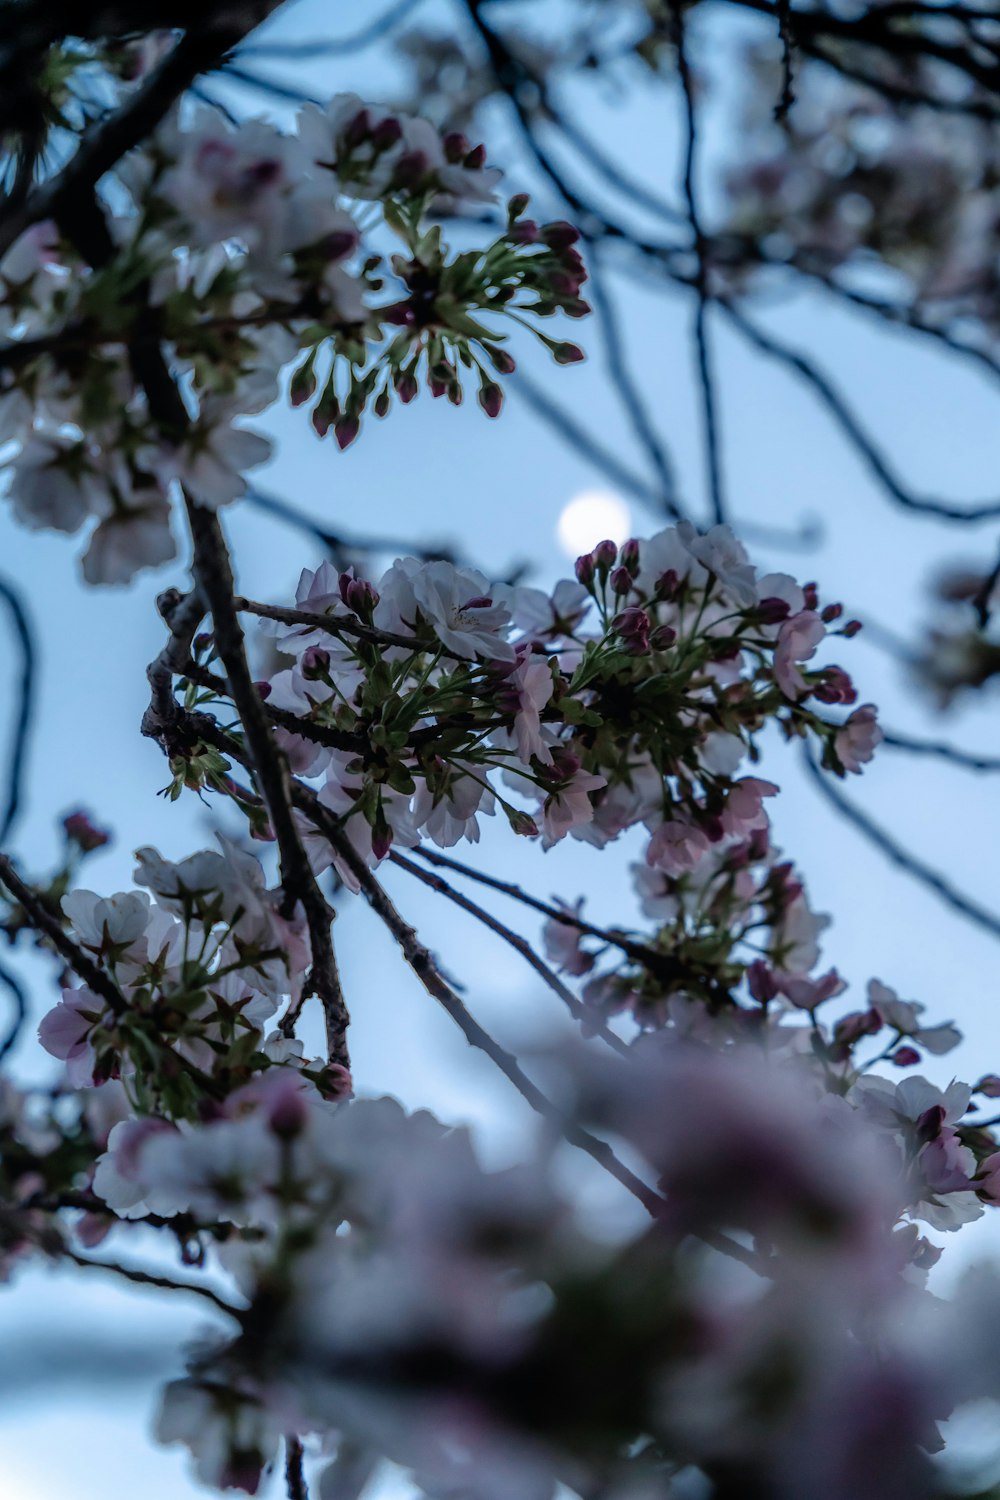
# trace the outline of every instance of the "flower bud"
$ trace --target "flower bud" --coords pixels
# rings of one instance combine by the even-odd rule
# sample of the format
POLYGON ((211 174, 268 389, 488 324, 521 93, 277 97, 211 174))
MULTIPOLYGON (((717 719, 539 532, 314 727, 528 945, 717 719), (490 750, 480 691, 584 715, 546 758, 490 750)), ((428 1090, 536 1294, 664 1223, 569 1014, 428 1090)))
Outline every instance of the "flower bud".
POLYGON ((509 825, 514 833, 518 835, 532 837, 537 836, 539 832, 536 822, 527 813, 513 809, 508 812, 509 825))
POLYGON ((911 1046, 902 1046, 890 1055, 890 1059, 896 1066, 903 1067, 914 1066, 922 1060, 919 1052, 911 1046))
POLYGON ((417 382, 412 372, 401 370, 396 372, 393 378, 396 392, 402 404, 409 404, 416 396, 418 392, 417 382))
POLYGON ((525 193, 512 195, 508 203, 508 223, 510 224, 519 219, 526 209, 530 201, 529 195, 525 193))
POLYGON ((506 350, 493 348, 487 345, 486 351, 491 363, 498 373, 506 375, 512 374, 516 368, 515 360, 506 350))
POLYGON ((831 623, 839 618, 843 613, 843 605, 838 603, 833 603, 823 608, 820 618, 826 623, 831 623))
POLYGON ((804 605, 804 609, 812 611, 818 607, 818 585, 814 582, 808 582, 803 585, 804 605))
POLYGON ((499 385, 491 381, 486 381, 481 384, 478 394, 478 400, 482 409, 488 417, 494 418, 498 417, 502 409, 504 398, 503 393, 499 385))
POLYGON ((387 116, 375 126, 371 133, 372 144, 377 152, 381 153, 389 149, 402 138, 402 127, 400 121, 392 116, 387 116))
POLYGON ((357 416, 353 414, 345 414, 334 423, 335 438, 339 447, 343 452, 357 438, 360 428, 360 422, 357 416))
POLYGON ((762 959, 755 959, 748 966, 746 972, 747 985, 752 998, 761 1004, 765 1004, 776 997, 778 990, 776 979, 769 965, 762 959))
POLYGON ((458 164, 469 152, 469 143, 467 137, 462 132, 454 131, 443 136, 442 144, 447 161, 452 164, 458 164))
POLYGON ((312 397, 316 390, 317 382, 313 363, 310 358, 292 374, 289 390, 289 395, 291 406, 298 408, 312 397))
POLYGON ((557 343, 552 346, 552 353, 556 363, 563 366, 582 361, 586 358, 584 352, 575 344, 566 341, 557 343))
POLYGON ((676 598, 679 591, 680 581, 679 576, 673 568, 667 570, 658 578, 655 588, 655 597, 666 602, 671 602, 676 598))
POLYGON ((361 108, 348 123, 343 134, 343 141, 348 150, 354 150, 364 142, 372 133, 372 127, 370 115, 367 108, 361 108))
POLYGON ((330 654, 323 647, 311 646, 303 653, 300 664, 303 677, 307 680, 319 680, 327 675, 330 665, 330 654))
POLYGON ((580 237, 579 231, 567 221, 554 221, 542 226, 542 237, 545 243, 552 249, 556 251, 567 249, 579 241, 580 237))
POLYGON ((574 567, 575 574, 579 583, 589 590, 593 586, 595 575, 595 562, 593 553, 584 553, 577 558, 574 567))
POLYGON ((640 561, 640 544, 637 538, 630 538, 622 544, 619 554, 619 559, 622 565, 635 577, 639 571, 640 561))
POLYGON ((466 154, 463 165, 466 169, 475 170, 481 170, 485 165, 487 157, 486 149, 483 144, 479 144, 466 154))
POLYGON ((77 845, 82 852, 88 853, 106 845, 110 842, 111 835, 93 824, 85 812, 79 810, 64 817, 63 824, 65 835, 68 841, 77 845))
POLYGON ((618 550, 616 545, 611 539, 605 539, 597 544, 593 553, 595 565, 601 575, 606 576, 617 560, 618 550))
POLYGON ((614 593, 618 596, 628 595, 633 586, 633 579, 627 568, 618 565, 611 571, 609 582, 614 593))
POLYGON ((765 625, 779 624, 789 617, 791 610, 788 601, 772 596, 760 601, 753 613, 760 624, 765 625))
POLYGON ((670 625, 661 625, 654 630, 650 637, 650 644, 653 650, 660 651, 668 649, 677 641, 677 630, 670 625))

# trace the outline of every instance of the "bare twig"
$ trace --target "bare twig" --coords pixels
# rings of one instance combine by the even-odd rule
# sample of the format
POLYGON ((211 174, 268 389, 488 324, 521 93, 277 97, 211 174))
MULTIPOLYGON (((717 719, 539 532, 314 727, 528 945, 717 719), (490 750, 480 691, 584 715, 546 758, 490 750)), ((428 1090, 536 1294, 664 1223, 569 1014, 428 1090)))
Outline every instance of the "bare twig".
POLYGON ((180 94, 202 73, 216 66, 220 59, 283 1, 281 0, 248 0, 237 20, 235 7, 225 6, 225 21, 206 16, 206 24, 185 34, 169 54, 130 95, 123 105, 84 135, 74 156, 58 175, 34 189, 21 201, 0 214, 0 254, 4 253, 26 228, 44 218, 61 219, 78 200, 87 198, 99 181, 127 152, 150 136, 180 94))
POLYGON ((441 974, 432 957, 412 927, 408 925, 349 840, 339 820, 305 787, 296 787, 296 803, 324 835, 359 884, 373 910, 394 937, 405 960, 426 990, 458 1025, 469 1044, 485 1053, 537 1113, 557 1124, 567 1140, 586 1152, 633 1194, 655 1218, 661 1206, 661 1198, 617 1158, 609 1145, 587 1132, 565 1116, 526 1075, 514 1055, 499 1045, 471 1015, 462 1000, 441 974))
MULTIPOLYGON (((473 916, 516 950, 566 1006, 575 1020, 590 1024, 590 1018, 584 1005, 532 948, 530 943, 476 903, 456 890, 441 877, 422 869, 399 851, 393 850, 389 857, 391 861, 473 916)), ((629 1046, 606 1027, 600 1026, 596 1032, 606 1042, 625 1056, 629 1053, 629 1046)))
POLYGON ((82 1269, 102 1271, 136 1284, 174 1292, 189 1293, 208 1301, 218 1310, 235 1319, 240 1319, 240 1310, 229 1303, 208 1286, 195 1283, 177 1281, 139 1269, 93 1259, 79 1254, 65 1245, 60 1252, 61 1256, 82 1269))

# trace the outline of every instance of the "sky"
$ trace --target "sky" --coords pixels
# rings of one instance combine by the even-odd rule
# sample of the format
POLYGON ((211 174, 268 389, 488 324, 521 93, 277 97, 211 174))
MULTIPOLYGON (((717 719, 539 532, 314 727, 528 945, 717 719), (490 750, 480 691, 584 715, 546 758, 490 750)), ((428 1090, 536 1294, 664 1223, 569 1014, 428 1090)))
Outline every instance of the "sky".
MULTIPOLYGON (((28 806, 14 849, 26 868, 45 871, 57 847, 58 818, 79 805, 116 831, 115 843, 87 865, 86 882, 103 892, 128 887, 136 843, 178 858, 210 841, 212 815, 192 797, 172 805, 156 795, 168 777, 160 750, 137 733, 147 694, 145 666, 163 644, 154 596, 184 577, 180 561, 121 590, 84 590, 73 540, 19 530, 0 504, 0 571, 24 592, 41 646, 41 697, 32 746, 28 806)), ((24 1272, 0 1296, 0 1347, 19 1355, 0 1362, 0 1496, 5 1500, 179 1500, 201 1494, 182 1452, 157 1449, 146 1436, 158 1382, 182 1368, 176 1346, 206 1323, 199 1306, 121 1288, 101 1277, 24 1272)), ((277 439, 276 459, 254 479, 335 531, 449 538, 496 577, 523 561, 542 584, 572 567, 558 537, 559 517, 580 494, 610 488, 601 471, 569 450, 514 388, 501 421, 488 422, 471 401, 458 411, 425 395, 365 432, 347 454, 315 439, 303 414, 274 408, 256 424, 277 439)), ((760 566, 820 579, 824 596, 913 640, 934 621, 926 583, 944 560, 992 561, 997 538, 990 526, 962 533, 893 509, 807 390, 722 328, 713 328, 721 394, 724 468, 732 513, 760 566), (760 527, 793 529, 819 522, 823 541, 811 551, 754 540, 760 527)), ((1000 1069, 1000 993, 997 940, 966 923, 872 848, 817 799, 789 750, 770 746, 763 772, 783 786, 773 814, 778 842, 804 866, 813 906, 834 916, 823 955, 859 988, 873 975, 965 1030, 963 1048, 927 1069, 938 1082, 1000 1069)), ((756 309, 769 328, 825 362, 916 489, 977 501, 999 484, 996 394, 977 374, 812 293, 756 309)), ((368 909, 345 898, 335 933, 353 1014, 352 1051, 358 1086, 475 1126, 489 1160, 508 1160, 530 1126, 527 1109, 416 986, 368 909)), ((847 792, 916 852, 985 906, 999 905, 1000 810, 989 779, 885 750, 847 792)), ((611 282, 637 375, 695 513, 707 516, 697 395, 690 355, 690 306, 648 287, 630 265, 611 282)), ((523 1043, 557 1021, 557 1000, 539 989, 515 952, 393 869, 385 878, 393 897, 466 988, 471 1009, 506 1042, 523 1043)), ((654 189, 675 197, 676 113, 635 67, 623 71, 619 87, 566 92, 592 134, 654 189)), ((628 921, 634 909, 626 872, 639 841, 601 854, 577 843, 543 853, 488 827, 480 862, 542 896, 584 894, 601 921, 628 921)), ((996 753, 996 703, 987 693, 943 718, 896 660, 864 634, 836 654, 891 728, 996 753)), ((623 460, 642 468, 629 423, 609 392, 597 327, 576 326, 588 363, 558 370, 525 341, 515 351, 524 368, 623 460)), ((270 601, 289 599, 300 569, 321 559, 303 535, 242 503, 225 515, 243 593, 270 601)), ((319 94, 347 87, 376 98, 394 82, 384 58, 304 65, 294 77, 319 94)), ((535 180, 517 160, 511 123, 498 115, 485 138, 512 191, 535 180)), ((590 1219, 611 1233, 629 1218, 615 1187, 584 1175, 590 1219)), ((700 57, 710 74, 732 69, 742 28, 716 17, 700 57)), ((282 36, 306 38, 333 30, 324 0, 300 0, 279 23, 282 36)), ((990 1215, 963 1231, 953 1262, 996 1253, 1000 1221, 990 1215)), ((29 1038, 18 1060, 23 1076, 50 1077, 48 1062, 29 1038)), ((46 966, 26 965, 39 1015, 52 1003, 46 966)), ((656 531, 663 520, 621 496, 636 535, 656 531)), ((14 657, 0 645, 0 708, 11 701, 14 657)), ((708 132, 709 174, 727 138, 721 114, 708 132)), ((586 164, 577 158, 571 168, 590 186, 586 164)), ((429 2, 427 18, 452 14, 429 2)))

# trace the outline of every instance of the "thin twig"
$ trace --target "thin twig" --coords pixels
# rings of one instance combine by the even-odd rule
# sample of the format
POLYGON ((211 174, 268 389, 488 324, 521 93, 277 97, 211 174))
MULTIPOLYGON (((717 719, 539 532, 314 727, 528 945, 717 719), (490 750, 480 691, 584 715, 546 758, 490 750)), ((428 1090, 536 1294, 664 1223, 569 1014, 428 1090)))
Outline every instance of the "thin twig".
POLYGON ((0 852, 0 881, 15 898, 23 910, 31 927, 45 936, 89 989, 105 1001, 114 1014, 119 1015, 126 1009, 125 999, 112 980, 69 936, 59 922, 18 874, 10 858, 0 852))
POLYGON ((296 791, 296 803, 324 835, 362 889, 372 909, 394 937, 405 960, 423 986, 458 1026, 470 1045, 484 1052, 536 1112, 557 1124, 567 1140, 587 1153, 634 1195, 654 1218, 662 1207, 662 1199, 617 1158, 610 1146, 585 1130, 563 1114, 526 1075, 514 1055, 499 1045, 472 1016, 461 999, 440 973, 432 957, 412 927, 402 917, 346 834, 339 820, 309 789, 299 786, 296 791))
POLYGON ((195 1283, 175 1281, 167 1277, 114 1263, 97 1260, 86 1257, 64 1246, 60 1254, 79 1268, 106 1272, 136 1284, 174 1292, 189 1293, 208 1301, 220 1311, 232 1318, 240 1319, 240 1311, 209 1287, 195 1283))

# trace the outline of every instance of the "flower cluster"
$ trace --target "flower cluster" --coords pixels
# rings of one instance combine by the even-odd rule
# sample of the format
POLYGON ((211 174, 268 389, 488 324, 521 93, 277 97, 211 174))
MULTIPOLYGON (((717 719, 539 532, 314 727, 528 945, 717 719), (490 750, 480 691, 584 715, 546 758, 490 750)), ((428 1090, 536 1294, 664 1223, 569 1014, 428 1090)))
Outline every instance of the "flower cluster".
POLYGON ((319 1086, 335 1094, 346 1086, 336 1070, 304 1062, 301 1045, 266 1027, 285 996, 293 1006, 299 1001, 311 957, 302 911, 283 912, 280 892, 267 890, 260 861, 222 837, 220 852, 206 850, 174 865, 149 848, 138 850, 137 884, 146 888, 104 898, 82 888, 63 896, 61 906, 77 949, 93 961, 107 983, 98 990, 84 983, 63 988, 61 1001, 43 1020, 39 1034, 43 1047, 66 1064, 66 1080, 78 1089, 120 1079, 133 1106, 144 1114, 164 1110, 174 1117, 194 1116, 210 1101, 222 1099, 253 1074, 280 1063, 306 1067, 319 1086))
MULTIPOLYGON (((779 789, 751 772, 764 728, 775 723, 784 737, 812 740, 824 765, 837 774, 859 773, 881 737, 872 705, 855 706, 856 692, 842 667, 812 662, 828 633, 850 636, 857 627, 787 575, 758 574, 728 526, 701 535, 685 522, 645 540, 601 544, 551 591, 494 584, 477 572, 448 563, 399 559, 374 583, 326 564, 302 574, 294 607, 250 605, 290 662, 260 684, 291 768, 315 787, 314 805, 296 814, 316 873, 332 865, 353 890, 358 875, 327 835, 331 821, 373 869, 394 847, 408 849, 426 839, 444 849, 480 837, 480 820, 501 810, 514 832, 551 845, 568 836, 600 848, 639 826, 649 835, 637 877, 645 912, 664 928, 654 988, 657 1005, 680 984, 709 999, 737 984, 747 961, 743 939, 770 927, 767 953, 785 985, 804 980, 816 960, 815 924, 798 878, 770 846, 766 803, 779 789)), ((175 784, 227 789, 228 762, 197 744, 174 764, 175 784)), ((202 667, 192 664, 187 706, 202 710, 214 700, 202 667)), ((560 961, 582 974, 593 961, 559 952, 560 961)))
POLYGON ((779 126, 765 109, 774 92, 765 87, 754 91, 740 162, 726 173, 728 208, 726 231, 765 249, 765 259, 791 260, 808 271, 877 264, 895 274, 892 284, 913 307, 940 321, 972 316, 994 339, 1000 331, 1000 271, 995 248, 1000 209, 996 131, 987 122, 961 113, 944 116, 932 108, 900 112, 874 90, 812 75, 795 108, 779 126))
POLYGON ((488 246, 453 254, 426 216, 445 193, 451 202, 492 202, 500 173, 485 165, 485 151, 454 134, 442 137, 425 121, 364 104, 353 95, 340 95, 324 110, 307 106, 290 135, 261 120, 234 127, 208 106, 170 120, 122 165, 103 213, 108 225, 107 251, 91 266, 50 221, 29 228, 0 262, 0 440, 17 442, 8 491, 15 515, 27 526, 73 532, 96 520, 82 565, 86 582, 115 584, 175 556, 169 504, 177 485, 199 506, 223 506, 245 493, 246 471, 268 460, 271 443, 242 423, 274 401, 287 381, 293 405, 311 404, 312 425, 321 437, 332 430, 341 448, 355 440, 366 407, 384 417, 394 396, 408 403, 424 379, 432 394, 460 403, 465 371, 476 381, 482 410, 496 417, 504 400, 497 379, 515 369, 504 328, 527 326, 562 364, 583 358, 576 344, 544 334, 537 321, 560 313, 579 318, 589 310, 579 293, 586 277, 571 225, 529 221, 524 194, 510 200, 505 228, 488 246), (183 393, 167 412, 149 409, 149 362, 165 355, 183 393))

